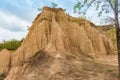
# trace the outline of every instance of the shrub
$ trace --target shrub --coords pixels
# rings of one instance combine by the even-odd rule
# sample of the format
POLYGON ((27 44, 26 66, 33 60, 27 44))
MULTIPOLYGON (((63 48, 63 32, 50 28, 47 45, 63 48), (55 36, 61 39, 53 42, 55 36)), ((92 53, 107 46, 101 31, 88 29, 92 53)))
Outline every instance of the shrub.
POLYGON ((0 43, 0 50, 1 50, 5 48, 9 50, 15 51, 13 50, 15 50, 20 46, 23 41, 23 39, 21 40, 17 40, 13 39, 8 41, 2 41, 4 42, 0 43))

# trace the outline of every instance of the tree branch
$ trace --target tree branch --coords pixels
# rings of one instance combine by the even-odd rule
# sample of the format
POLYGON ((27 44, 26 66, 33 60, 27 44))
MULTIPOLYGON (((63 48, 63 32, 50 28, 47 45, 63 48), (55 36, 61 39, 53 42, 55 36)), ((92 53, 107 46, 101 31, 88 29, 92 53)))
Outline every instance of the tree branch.
POLYGON ((114 10, 115 10, 110 0, 106 0, 110 5, 114 12, 114 10))
POLYGON ((91 4, 88 4, 87 8, 85 10, 85 14, 86 12, 89 8, 94 2, 95 1, 97 0, 93 0, 89 3, 91 4))

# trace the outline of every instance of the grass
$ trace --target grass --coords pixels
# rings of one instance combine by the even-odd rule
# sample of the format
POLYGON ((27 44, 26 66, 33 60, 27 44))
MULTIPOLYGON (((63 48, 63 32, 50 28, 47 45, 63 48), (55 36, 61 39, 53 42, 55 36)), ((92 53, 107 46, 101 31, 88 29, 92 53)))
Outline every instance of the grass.
POLYGON ((106 69, 107 72, 112 72, 114 71, 110 68, 106 69))

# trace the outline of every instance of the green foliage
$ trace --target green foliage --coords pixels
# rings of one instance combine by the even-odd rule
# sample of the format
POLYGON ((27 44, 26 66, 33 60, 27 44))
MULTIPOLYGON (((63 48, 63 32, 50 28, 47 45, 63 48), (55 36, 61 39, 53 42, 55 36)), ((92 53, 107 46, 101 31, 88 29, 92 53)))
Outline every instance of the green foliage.
MULTIPOLYGON (((52 9, 53 8, 57 8, 58 4, 57 4, 53 2, 51 4, 52 9)), ((42 8, 37 8, 38 11, 42 11, 44 9, 42 8)))
POLYGON ((76 13, 80 14, 85 15, 87 10, 91 7, 94 7, 98 12, 98 16, 100 16, 105 13, 108 14, 106 13, 110 13, 110 12, 115 10, 114 3, 115 5, 115 0, 76 0, 76 4, 75 4, 73 9, 74 11, 74 13, 76 13))
POLYGON ((84 3, 87 3, 87 0, 84 0, 84 3))
POLYGON ((108 67, 107 72, 113 72, 113 70, 109 68, 108 67))
POLYGON ((15 50, 20 46, 23 41, 23 39, 21 40, 17 40, 13 39, 9 41, 4 41, 1 43, 0 44, 0 52, 1 50, 6 48, 6 49, 14 51, 15 50))
POLYGON ((51 3, 52 8, 55 8, 59 5, 57 4, 53 2, 54 3, 51 3))
POLYGON ((27 32, 30 28, 29 25, 28 27, 27 25, 27 32))
POLYGON ((39 8, 36 10, 41 11, 43 10, 43 8, 39 8))
POLYGON ((76 13, 80 14, 80 10, 82 7, 81 3, 79 2, 77 2, 74 6, 74 13, 76 13), (77 13, 77 11, 78 11, 78 12, 77 13))
POLYGON ((64 9, 64 12, 66 12, 66 9, 64 9))

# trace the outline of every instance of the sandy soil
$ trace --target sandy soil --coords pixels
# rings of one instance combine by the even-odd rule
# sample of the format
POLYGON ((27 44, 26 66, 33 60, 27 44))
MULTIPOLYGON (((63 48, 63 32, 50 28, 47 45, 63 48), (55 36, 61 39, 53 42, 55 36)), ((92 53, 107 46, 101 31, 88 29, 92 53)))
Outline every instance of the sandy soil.
MULTIPOLYGON (((117 56, 115 55, 110 56, 112 55, 108 56, 103 56, 99 57, 93 62, 91 63, 94 65, 92 66, 90 66, 86 69, 90 69, 91 70, 92 68, 93 67, 93 68, 93 70, 91 71, 88 71, 89 74, 92 74, 89 79, 90 80, 118 80, 118 65, 117 56), (97 67, 94 67, 93 66, 95 66, 97 67)), ((87 65, 89 65, 88 63, 87 65)))

